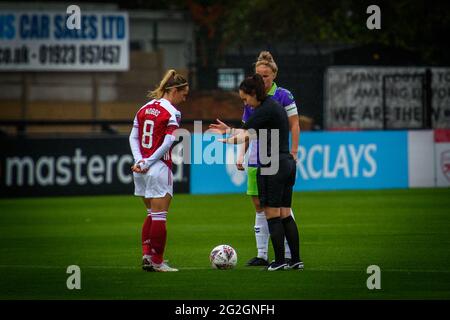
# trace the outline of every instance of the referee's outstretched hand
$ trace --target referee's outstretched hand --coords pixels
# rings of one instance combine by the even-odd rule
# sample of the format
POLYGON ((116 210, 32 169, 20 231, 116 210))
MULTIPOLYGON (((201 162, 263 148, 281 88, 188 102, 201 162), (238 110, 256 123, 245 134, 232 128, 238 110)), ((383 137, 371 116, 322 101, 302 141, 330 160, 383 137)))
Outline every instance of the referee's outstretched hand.
POLYGON ((224 133, 228 132, 226 131, 231 129, 228 125, 218 119, 216 119, 216 122, 218 123, 214 123, 209 125, 209 129, 214 132, 221 134, 226 134, 224 133))

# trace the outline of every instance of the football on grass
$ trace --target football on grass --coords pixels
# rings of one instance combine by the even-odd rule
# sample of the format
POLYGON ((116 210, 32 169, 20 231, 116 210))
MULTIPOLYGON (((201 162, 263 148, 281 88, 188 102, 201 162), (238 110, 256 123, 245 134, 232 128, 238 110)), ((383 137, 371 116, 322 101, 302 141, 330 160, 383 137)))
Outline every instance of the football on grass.
POLYGON ((210 256, 210 261, 213 268, 218 269, 230 269, 236 266, 237 262, 237 254, 234 248, 228 245, 218 245, 211 251, 210 256))

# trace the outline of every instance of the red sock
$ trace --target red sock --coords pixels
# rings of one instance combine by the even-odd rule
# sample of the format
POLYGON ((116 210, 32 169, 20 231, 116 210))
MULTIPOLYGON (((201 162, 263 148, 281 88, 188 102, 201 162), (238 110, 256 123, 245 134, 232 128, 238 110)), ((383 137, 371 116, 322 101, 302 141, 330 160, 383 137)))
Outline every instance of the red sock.
POLYGON ((150 234, 152 222, 151 211, 150 209, 147 209, 147 216, 143 224, 141 238, 142 236, 142 245, 143 255, 151 255, 150 234))
POLYGON ((152 222, 150 234, 152 254, 152 262, 156 264, 161 264, 163 261, 163 257, 166 241, 167 232, 166 231, 166 216, 167 212, 152 212, 152 222))

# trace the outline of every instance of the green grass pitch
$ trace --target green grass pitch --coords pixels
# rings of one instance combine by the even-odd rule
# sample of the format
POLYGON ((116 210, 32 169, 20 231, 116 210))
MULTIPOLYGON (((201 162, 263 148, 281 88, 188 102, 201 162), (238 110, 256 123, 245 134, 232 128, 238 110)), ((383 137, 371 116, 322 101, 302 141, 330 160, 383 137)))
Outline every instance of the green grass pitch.
POLYGON ((140 269, 141 255, 140 232, 145 213, 141 200, 132 196, 111 196, 11 199, 0 199, 0 299, 271 299, 450 299, 450 189, 415 189, 408 190, 313 192, 295 193, 293 207, 299 227, 301 242, 301 254, 305 264, 305 271, 266 272, 258 268, 245 267, 245 262, 256 254, 253 230, 254 215, 250 199, 243 194, 202 196, 176 195, 169 212, 166 257, 170 264, 181 269, 178 273, 146 273, 140 269), (238 266, 232 270, 213 270, 209 265, 208 254, 215 245, 228 243, 238 251, 238 266), (68 276, 66 270, 69 265, 78 265, 81 269, 81 290, 67 290, 66 283, 68 276), (369 265, 378 265, 381 269, 381 290, 367 290, 366 281, 369 276, 366 271, 369 265))

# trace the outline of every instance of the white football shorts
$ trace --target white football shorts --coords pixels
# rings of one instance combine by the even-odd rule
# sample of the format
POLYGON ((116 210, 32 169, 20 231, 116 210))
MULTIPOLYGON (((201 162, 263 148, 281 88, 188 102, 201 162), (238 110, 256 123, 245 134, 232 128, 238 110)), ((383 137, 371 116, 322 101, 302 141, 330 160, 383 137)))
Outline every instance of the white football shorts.
POLYGON ((159 160, 152 165, 147 173, 143 174, 137 173, 133 173, 135 188, 135 196, 142 196, 146 198, 160 198, 164 197, 167 193, 173 196, 173 176, 172 172, 166 164, 159 160))

